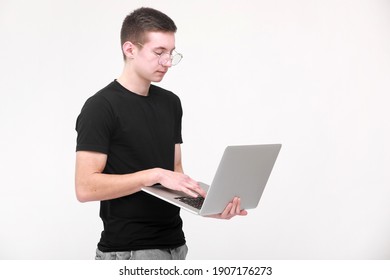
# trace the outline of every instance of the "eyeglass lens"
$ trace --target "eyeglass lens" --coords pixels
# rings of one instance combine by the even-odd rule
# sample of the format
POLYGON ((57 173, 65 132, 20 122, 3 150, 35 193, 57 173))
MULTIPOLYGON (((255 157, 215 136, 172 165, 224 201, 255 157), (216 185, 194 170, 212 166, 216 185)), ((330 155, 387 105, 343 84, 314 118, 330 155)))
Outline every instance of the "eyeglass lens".
POLYGON ((176 65, 181 61, 182 57, 182 55, 177 53, 172 55, 167 53, 160 55, 159 63, 162 65, 166 65, 167 64, 169 60, 171 60, 172 66, 176 65))

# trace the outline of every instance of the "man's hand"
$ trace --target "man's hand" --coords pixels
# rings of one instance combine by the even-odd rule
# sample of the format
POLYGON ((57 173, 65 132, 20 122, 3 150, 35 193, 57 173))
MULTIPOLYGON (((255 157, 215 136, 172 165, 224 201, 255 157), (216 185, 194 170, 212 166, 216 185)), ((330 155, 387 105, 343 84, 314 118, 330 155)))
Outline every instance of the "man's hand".
POLYGON ((197 181, 194 180, 187 175, 180 172, 175 172, 167 170, 161 169, 159 183, 167 188, 183 192, 193 197, 197 197, 200 195, 204 197, 206 196, 206 192, 201 188, 197 181))
POLYGON ((236 197, 235 196, 231 203, 228 203, 228 204, 222 213, 218 214, 210 215, 206 217, 208 217, 222 219, 226 219, 228 220, 236 216, 245 216, 249 213, 245 210, 241 210, 240 207, 240 198, 236 197))

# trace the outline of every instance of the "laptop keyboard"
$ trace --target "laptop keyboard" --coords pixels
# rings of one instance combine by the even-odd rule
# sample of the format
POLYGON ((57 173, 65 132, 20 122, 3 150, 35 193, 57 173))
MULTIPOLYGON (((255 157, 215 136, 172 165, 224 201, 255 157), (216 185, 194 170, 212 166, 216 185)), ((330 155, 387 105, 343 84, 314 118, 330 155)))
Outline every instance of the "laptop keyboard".
POLYGON ((191 206, 198 209, 201 209, 202 206, 204 201, 204 197, 200 196, 195 198, 193 197, 178 197, 174 198, 177 199, 182 202, 191 206))

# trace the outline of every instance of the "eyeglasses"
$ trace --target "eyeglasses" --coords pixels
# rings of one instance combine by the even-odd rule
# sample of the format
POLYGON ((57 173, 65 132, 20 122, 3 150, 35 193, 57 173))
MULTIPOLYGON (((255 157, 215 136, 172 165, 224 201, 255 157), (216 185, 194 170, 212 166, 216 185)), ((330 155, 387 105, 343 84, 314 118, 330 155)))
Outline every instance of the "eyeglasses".
MULTIPOLYGON (((158 63, 163 66, 167 66, 165 65, 170 61, 171 61, 171 65, 174 66, 178 64, 181 60, 183 57, 183 55, 173 50, 174 53, 166 53, 162 52, 160 53, 153 50, 152 51, 155 55, 159 57, 158 63)), ((142 47, 144 47, 144 45, 140 43, 137 44, 141 46, 142 47)))

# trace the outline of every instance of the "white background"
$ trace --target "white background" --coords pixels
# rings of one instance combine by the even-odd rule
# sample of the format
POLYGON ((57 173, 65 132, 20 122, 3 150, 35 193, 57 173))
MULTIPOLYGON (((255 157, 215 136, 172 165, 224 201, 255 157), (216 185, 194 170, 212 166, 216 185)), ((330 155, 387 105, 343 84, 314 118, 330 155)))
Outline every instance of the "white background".
POLYGON ((385 0, 312 0, 172 1, 35 0, 0 0, 0 141, 1 151, 0 172, 0 259, 92 259, 102 228, 98 214, 99 202, 79 203, 74 194, 75 120, 85 100, 119 75, 123 65, 119 39, 119 33, 122 21, 129 12, 141 6, 151 6, 168 14, 177 23, 176 47, 184 56, 183 61, 171 70, 160 85, 179 94, 184 109, 183 126, 183 156, 185 171, 195 179, 210 183, 225 146, 235 144, 282 143, 283 147, 258 208, 250 211, 248 216, 226 221, 202 218, 186 213, 182 213, 190 253, 187 259, 390 259, 390 115, 389 111, 390 75, 390 2, 385 0))

